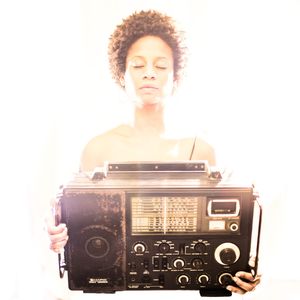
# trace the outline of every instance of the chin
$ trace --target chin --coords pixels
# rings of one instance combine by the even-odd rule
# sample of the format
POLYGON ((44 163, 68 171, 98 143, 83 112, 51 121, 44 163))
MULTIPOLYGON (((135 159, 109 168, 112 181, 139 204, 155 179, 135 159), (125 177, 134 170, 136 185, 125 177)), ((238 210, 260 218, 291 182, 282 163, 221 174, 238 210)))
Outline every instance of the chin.
POLYGON ((143 107, 146 108, 160 108, 164 106, 164 101, 144 101, 142 104, 143 107))
POLYGON ((143 95, 140 97, 141 101, 141 102, 148 103, 156 103, 161 102, 161 97, 158 97, 150 94, 148 95, 143 95))

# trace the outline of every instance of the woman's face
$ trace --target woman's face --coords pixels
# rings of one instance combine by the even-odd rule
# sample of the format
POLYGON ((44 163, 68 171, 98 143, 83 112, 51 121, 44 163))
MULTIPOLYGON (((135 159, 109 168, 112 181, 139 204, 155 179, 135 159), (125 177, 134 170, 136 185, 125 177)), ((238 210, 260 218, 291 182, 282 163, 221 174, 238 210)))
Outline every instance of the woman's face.
POLYGON ((126 69, 124 77, 124 83, 126 92, 130 98, 134 100, 137 106, 141 108, 146 106, 161 105, 163 104, 165 99, 172 94, 174 86, 173 59, 173 54, 171 49, 161 38, 153 36, 146 36, 137 40, 129 49, 126 61, 126 69))

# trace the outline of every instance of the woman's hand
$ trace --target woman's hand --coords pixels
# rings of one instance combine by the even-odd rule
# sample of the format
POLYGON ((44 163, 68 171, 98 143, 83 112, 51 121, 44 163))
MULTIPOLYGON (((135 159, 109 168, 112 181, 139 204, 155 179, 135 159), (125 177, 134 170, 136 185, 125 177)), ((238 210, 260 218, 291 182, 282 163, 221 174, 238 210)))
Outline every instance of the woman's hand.
POLYGON ((67 242, 69 237, 68 238, 68 233, 67 228, 65 224, 60 224, 56 226, 54 222, 54 217, 50 217, 46 219, 46 223, 47 231, 50 242, 49 248, 55 252, 58 253, 63 249, 67 242))
POLYGON ((236 284, 238 286, 234 286, 230 285, 226 287, 229 291, 234 292, 232 293, 244 294, 247 292, 254 291, 256 287, 260 282, 260 276, 258 275, 254 278, 251 273, 239 271, 236 274, 233 278, 233 280, 236 284))

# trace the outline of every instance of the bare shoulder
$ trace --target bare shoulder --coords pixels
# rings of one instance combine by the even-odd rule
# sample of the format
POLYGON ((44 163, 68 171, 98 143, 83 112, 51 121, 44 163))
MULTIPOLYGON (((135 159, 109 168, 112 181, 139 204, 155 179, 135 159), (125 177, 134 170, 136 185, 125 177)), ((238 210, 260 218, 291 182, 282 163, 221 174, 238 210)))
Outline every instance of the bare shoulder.
POLYGON ((214 166, 216 163, 215 150, 212 144, 202 137, 197 135, 194 139, 193 145, 193 149, 191 155, 191 159, 194 160, 207 160, 209 164, 210 165, 214 166))
POLYGON ((122 125, 114 128, 94 137, 88 142, 84 148, 81 157, 80 171, 92 171, 96 166, 100 166, 104 162, 110 158, 111 151, 114 146, 118 140, 122 139, 123 136, 126 135, 126 127, 122 125))
POLYGON ((131 127, 127 125, 121 125, 91 139, 87 144, 82 152, 80 170, 83 171, 93 171, 98 166, 102 166, 105 161, 117 161, 168 160, 207 160, 210 165, 215 165, 215 151, 211 144, 199 135, 196 137, 180 137, 149 139, 150 140, 136 138, 131 127))

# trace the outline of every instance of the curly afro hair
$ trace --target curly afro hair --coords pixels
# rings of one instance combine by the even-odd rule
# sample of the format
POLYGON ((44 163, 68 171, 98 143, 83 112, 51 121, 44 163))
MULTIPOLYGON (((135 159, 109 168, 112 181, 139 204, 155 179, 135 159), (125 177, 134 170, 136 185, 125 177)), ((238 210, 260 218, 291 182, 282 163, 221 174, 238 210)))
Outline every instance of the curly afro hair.
POLYGON ((122 24, 118 25, 116 29, 110 37, 108 50, 109 62, 112 75, 115 81, 122 87, 120 80, 124 77, 126 66, 126 59, 129 49, 133 43, 142 37, 150 35, 159 37, 167 43, 172 50, 174 61, 174 80, 178 82, 182 78, 182 74, 186 63, 187 49, 184 43, 184 33, 178 30, 173 19, 170 17, 154 10, 150 10, 148 11, 144 11, 136 12, 123 20, 122 24))

